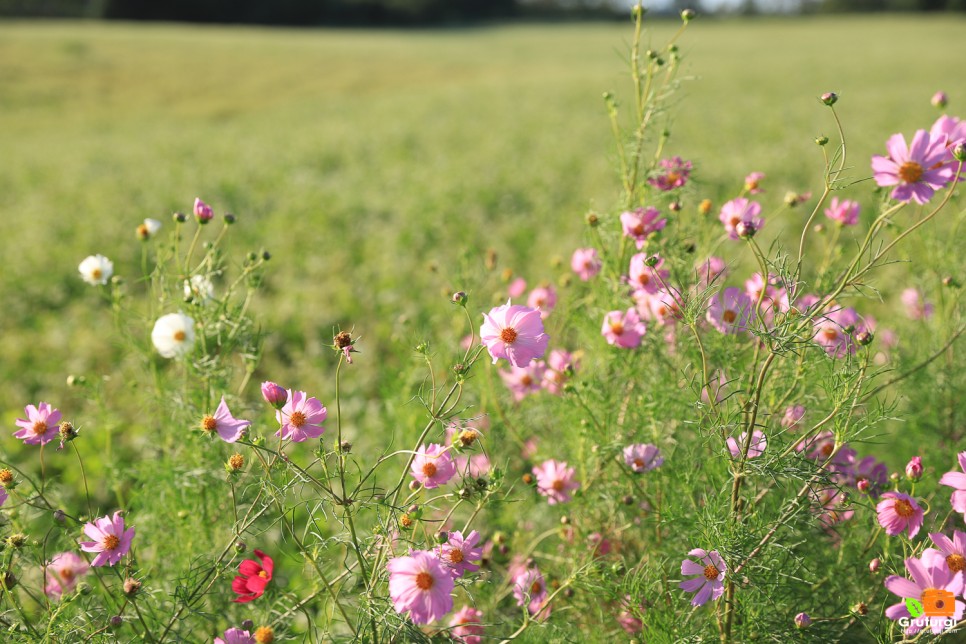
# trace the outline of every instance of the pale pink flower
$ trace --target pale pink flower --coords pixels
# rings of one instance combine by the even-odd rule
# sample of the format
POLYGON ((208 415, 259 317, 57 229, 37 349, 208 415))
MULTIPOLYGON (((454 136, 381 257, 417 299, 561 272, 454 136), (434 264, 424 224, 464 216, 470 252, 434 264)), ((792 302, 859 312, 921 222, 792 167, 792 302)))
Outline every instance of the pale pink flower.
POLYGON ((966 580, 966 545, 966 533, 955 529, 952 539, 941 533, 929 533, 929 537, 945 558, 946 565, 953 574, 962 577, 966 580))
POLYGON ((901 295, 901 299, 906 311, 907 316, 914 320, 921 320, 930 318, 933 314, 934 310, 934 305, 925 301, 921 292, 915 288, 906 288, 901 295))
POLYGON ((634 472, 639 473, 648 472, 662 465, 664 461, 659 449, 655 445, 649 444, 633 444, 624 448, 623 453, 625 464, 631 468, 634 472))
POLYGON ((595 248, 580 248, 574 251, 571 260, 571 268, 579 276, 582 281, 588 281, 593 277, 599 273, 602 267, 602 263, 595 248))
POLYGON ((664 259, 656 255, 652 256, 652 261, 657 260, 652 267, 648 265, 649 256, 644 253, 637 253, 630 258, 628 282, 633 290, 643 290, 649 293, 655 293, 665 285, 669 276, 669 271, 662 268, 664 259))
POLYGON ((522 296, 527 287, 527 283, 525 279, 521 278, 516 278, 508 285, 508 296, 512 299, 522 296))
POLYGON ((917 130, 909 147, 902 134, 895 134, 888 139, 886 146, 889 156, 872 156, 873 178, 879 186, 896 186, 890 195, 892 199, 903 202, 914 201, 919 204, 923 204, 930 200, 936 190, 942 189, 953 178, 954 170, 951 164, 945 163, 947 154, 946 145, 949 139, 944 135, 933 137, 924 130, 917 130))
POLYGON ((778 276, 769 274, 767 284, 760 273, 754 273, 745 283, 745 291, 754 306, 758 306, 759 297, 761 301, 761 311, 765 319, 766 324, 770 326, 777 311, 786 312, 790 310, 787 292, 781 285, 781 281, 778 276))
POLYGON ((643 628, 643 621, 637 616, 642 616, 646 608, 645 604, 642 602, 635 607, 629 594, 625 596, 621 603, 622 609, 618 615, 617 620, 622 629, 631 636, 641 632, 643 628))
POLYGON ((830 357, 839 358, 855 353, 856 347, 853 337, 854 333, 862 330, 862 323, 856 311, 851 308, 839 308, 828 312, 812 321, 815 332, 814 338, 818 344, 822 346, 830 357))
POLYGON ((643 318, 656 321, 660 325, 674 324, 682 317, 682 302, 678 294, 663 288, 652 294, 642 290, 635 291, 632 295, 636 303, 638 311, 643 318))
POLYGON ((740 223, 752 224, 756 231, 762 228, 764 221, 760 216, 761 208, 759 203, 740 197, 723 204, 718 218, 724 226, 729 238, 735 240, 739 239, 737 228, 740 223))
POLYGON ((765 192, 760 186, 760 182, 767 176, 761 172, 753 172, 745 177, 744 184, 744 190, 753 195, 765 192))
POLYGON ((557 300, 556 290, 550 285, 534 288, 528 296, 527 303, 528 307, 536 309, 540 311, 541 318, 546 319, 556 306, 557 300))
POLYGON ((13 434, 14 438, 22 439, 27 445, 43 445, 57 438, 62 414, 46 402, 41 402, 36 406, 28 404, 25 408, 26 419, 16 419, 15 424, 22 429, 13 434))
POLYGON ((832 487, 812 491, 812 495, 815 502, 815 510, 819 522, 828 533, 834 534, 833 528, 838 524, 851 519, 854 515, 854 510, 849 504, 849 496, 837 488, 832 487))
POLYGON ((295 442, 302 442, 306 440, 320 437, 325 431, 322 423, 327 419, 327 410, 318 399, 308 396, 306 392, 301 391, 289 390, 286 403, 276 413, 276 418, 280 425, 280 429, 276 432, 275 436, 295 442))
POLYGON ((541 360, 535 360, 525 367, 510 366, 510 370, 500 370, 499 375, 513 395, 514 400, 518 402, 527 396, 537 393, 541 390, 541 386, 546 370, 546 364, 541 360))
POLYGON ((482 644, 484 631, 482 624, 483 613, 479 610, 466 605, 451 617, 449 624, 451 628, 449 632, 455 641, 465 644, 482 644))
POLYGON ((952 509, 956 512, 962 513, 966 519, 966 451, 958 453, 958 462, 963 472, 950 471, 944 474, 939 481, 940 485, 948 486, 954 488, 951 498, 952 509))
POLYGON ((858 224, 860 207, 859 203, 851 200, 842 200, 841 203, 837 197, 833 197, 830 202, 829 207, 824 210, 825 216, 837 222, 843 226, 852 226, 858 224))
POLYGON ((640 319, 635 308, 630 308, 626 312, 612 311, 605 316, 601 332, 609 344, 624 348, 637 348, 641 343, 642 338, 646 331, 646 325, 640 319))
POLYGON ((65 552, 55 555, 45 567, 45 576, 46 580, 44 592, 52 599, 58 599, 63 595, 73 591, 79 579, 88 573, 89 566, 86 560, 75 552, 65 552))
POLYGON ((224 638, 216 637, 214 639, 214 644, 256 644, 256 640, 250 633, 248 630, 244 630, 240 628, 234 627, 224 631, 224 638))
POLYGON ((107 565, 113 566, 119 562, 121 558, 129 552, 135 532, 133 527, 125 530, 125 522, 120 512, 115 512, 112 517, 105 516, 85 524, 84 532, 92 541, 80 542, 81 549, 86 552, 97 553, 90 566, 96 567, 107 565))
POLYGON ((244 435, 246 429, 251 425, 250 421, 236 419, 232 416, 226 403, 223 396, 219 405, 214 415, 207 415, 203 417, 201 424, 201 430, 210 435, 216 432, 223 441, 230 443, 235 442, 244 435))
POLYGON ((464 538, 460 531, 449 532, 447 542, 438 546, 434 552, 439 559, 451 572, 454 578, 462 577, 467 571, 472 572, 479 570, 478 564, 482 557, 482 548, 478 547, 480 536, 478 532, 474 530, 464 538))
POLYGON ((644 246, 649 236, 663 229, 667 225, 667 220, 662 218, 660 212, 655 208, 651 207, 645 208, 641 207, 633 211, 628 211, 621 214, 620 219, 624 235, 635 240, 636 246, 639 250, 644 246))
POLYGON ((662 171, 658 174, 648 179, 648 183, 663 191, 669 191, 684 186, 688 179, 692 166, 692 162, 682 160, 681 157, 676 156, 668 159, 663 159, 658 163, 662 171))
POLYGON ((545 333, 540 312, 528 306, 512 305, 508 301, 506 305, 493 308, 488 314, 484 314, 484 321, 480 331, 481 340, 493 359, 494 364, 501 358, 507 359, 512 366, 525 367, 533 360, 544 356, 550 336, 545 333))
POLYGON ((389 593, 395 609, 397 613, 406 614, 414 624, 426 624, 439 619, 452 610, 453 604, 452 592, 454 587, 454 580, 448 569, 431 552, 423 551, 412 551, 409 555, 395 558, 388 562, 387 567, 390 574, 389 583, 389 593))
POLYGON ((679 587, 686 592, 696 593, 691 602, 692 606, 699 606, 711 601, 716 600, 723 594, 724 588, 723 580, 727 570, 727 566, 716 550, 709 552, 699 548, 692 549, 688 554, 691 557, 697 557, 699 562, 689 559, 684 559, 681 564, 681 575, 695 575, 690 579, 680 582, 679 587))
POLYGON ((569 502, 572 498, 570 493, 580 487, 580 483, 575 480, 575 471, 573 467, 569 467, 567 463, 551 459, 536 467, 531 469, 536 478, 537 489, 540 494, 546 497, 550 506, 559 503, 569 502))
POLYGON ((729 334, 735 334, 747 330, 749 321, 754 309, 754 303, 740 288, 730 287, 721 292, 716 294, 711 298, 707 312, 706 317, 713 327, 722 333, 729 334))
MULTIPOLYGON (((946 591, 955 597, 963 592, 964 584, 963 575, 953 573, 948 567, 942 553, 932 548, 926 548, 920 558, 910 558, 905 560, 905 566, 912 579, 890 574, 884 581, 885 587, 891 592, 904 600, 909 598, 920 600, 924 599, 923 595, 928 590, 934 594, 938 591, 946 591)), ((905 635, 912 635, 925 628, 929 628, 934 635, 944 631, 946 618, 923 615, 917 618, 912 618, 905 601, 902 601, 887 608, 885 614, 889 619, 896 620, 903 618, 911 620, 905 630, 905 635)), ((962 619, 966 605, 963 601, 955 600, 952 619, 955 623, 962 619)))
POLYGON ((702 388, 701 397, 704 404, 709 405, 711 399, 709 393, 713 393, 716 404, 724 401, 729 396, 728 386, 729 382, 724 372, 720 370, 715 370, 710 376, 709 382, 706 386, 702 388))
POLYGON ((477 478, 486 476, 489 472, 491 464, 486 454, 479 453, 469 456, 463 455, 459 455, 454 459, 457 471, 468 477, 477 478))
POLYGON ((456 465, 449 453, 443 446, 435 443, 425 446, 421 446, 416 452, 411 465, 411 475, 427 489, 435 488, 445 484, 456 475, 456 465))
POLYGON ((887 535, 894 536, 906 531, 909 539, 914 538, 923 524, 924 516, 924 511, 918 504, 915 498, 903 493, 890 491, 882 494, 882 499, 876 506, 878 522, 884 528, 887 535))
POLYGON ((695 265, 695 270, 697 277, 697 286, 701 289, 707 288, 712 285, 724 279, 728 273, 727 265, 721 257, 711 256, 695 265))
MULTIPOLYGON (((764 433, 759 430, 755 430, 752 434, 751 440, 747 454, 747 459, 757 458, 763 454, 767 446, 767 441, 764 433)), ((742 432, 737 440, 733 437, 729 437, 726 442, 732 458, 739 458, 744 451, 747 438, 747 432, 742 432)))
POLYGON ((569 352, 557 349, 551 351, 547 364, 547 368, 544 372, 541 386, 550 393, 559 396, 562 392, 564 384, 569 380, 571 374, 575 373, 579 367, 579 361, 569 352))
POLYGON ((807 409, 802 405, 793 405, 786 408, 780 423, 781 426, 787 430, 794 431, 800 428, 803 419, 807 409))
POLYGON ((930 129, 930 137, 934 140, 938 140, 945 136, 946 138, 946 162, 954 174, 958 163, 952 155, 952 151, 955 146, 960 143, 966 143, 966 121, 946 115, 942 115, 937 120, 930 129))
POLYGON ((518 606, 526 606, 531 614, 536 614, 542 610, 548 595, 544 579, 538 568, 534 566, 516 574, 513 578, 513 593, 518 606))

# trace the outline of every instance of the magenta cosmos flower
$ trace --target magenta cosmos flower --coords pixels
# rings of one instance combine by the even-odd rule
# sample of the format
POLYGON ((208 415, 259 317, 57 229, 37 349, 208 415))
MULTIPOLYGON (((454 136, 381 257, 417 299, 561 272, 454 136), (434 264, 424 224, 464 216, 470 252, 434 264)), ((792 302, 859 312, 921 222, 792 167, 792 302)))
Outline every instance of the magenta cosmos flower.
POLYGON ((876 506, 878 522, 885 530, 888 535, 893 536, 905 531, 911 540, 916 535, 923 524, 924 512, 913 497, 899 492, 887 492, 882 495, 882 499, 876 506))
POLYGON ((261 384, 261 392, 266 402, 270 405, 277 409, 281 409, 285 404, 288 398, 288 391, 276 383, 271 381, 266 381, 261 384))
POLYGON ((814 340, 821 345, 830 357, 841 358, 855 353, 855 345, 852 334, 862 329, 862 322, 856 311, 851 308, 839 308, 816 318, 813 323, 815 331, 814 340))
MULTIPOLYGON (((937 591, 945 591, 955 596, 962 593, 964 584, 962 575, 953 573, 948 567, 942 553, 928 547, 919 559, 911 558, 905 560, 905 566, 912 579, 891 575, 884 580, 884 585, 889 591, 903 599, 912 598, 924 603, 925 595, 928 591, 934 598, 937 591)), ((935 634, 941 633, 945 628, 945 617, 932 617, 924 615, 913 619, 904 600, 887 608, 885 612, 886 616, 894 621, 903 618, 911 619, 909 625, 905 630, 906 635, 914 634, 925 628, 929 628, 935 634)), ((958 622, 962 617, 966 606, 962 601, 955 600, 953 619, 958 622)))
POLYGON ((322 424, 327 418, 327 410, 318 399, 308 396, 306 392, 289 390, 286 402, 283 407, 276 412, 276 418, 280 425, 280 429, 274 435, 295 442, 302 442, 308 439, 317 438, 323 434, 325 430, 322 424))
POLYGON ((543 608, 548 595, 544 578, 538 568, 535 566, 518 572, 513 578, 513 593, 519 606, 526 606, 531 614, 535 614, 543 608))
POLYGON ((620 214, 620 220, 624 235, 634 239, 638 249, 642 248, 650 235, 663 229, 667 225, 667 220, 662 218, 660 211, 653 207, 640 208, 620 214))
POLYGON ((224 633, 224 637, 222 638, 218 637, 214 638, 214 644, 257 644, 256 639, 251 635, 249 631, 238 628, 229 628, 224 633))
POLYGON ((250 421, 236 419, 232 416, 226 403, 223 396, 221 401, 214 415, 205 415, 201 422, 201 427, 202 431, 209 435, 216 433, 226 442, 231 443, 235 442, 244 435, 246 429, 251 425, 250 421))
POLYGON ((644 253, 637 253, 630 258, 628 282, 632 289, 645 291, 649 293, 655 293, 665 285, 669 276, 669 271, 662 268, 665 260, 658 255, 650 256, 644 253), (649 265, 649 260, 653 265, 649 265))
POLYGON ((599 273, 602 267, 602 263, 595 248, 579 248, 574 251, 571 260, 571 269, 578 275, 582 281, 588 281, 599 273))
MULTIPOLYGON (((747 455, 747 459, 757 458, 763 454, 767 446, 767 441, 764 433, 759 430, 755 430, 752 434, 747 455)), ((729 437, 726 442, 732 458, 739 458, 744 451, 745 443, 748 437, 746 432, 742 432, 737 440, 733 437, 729 437)))
POLYGON ((633 444, 624 448, 623 453, 625 464, 637 473, 643 473, 648 472, 662 465, 664 461, 659 449, 655 445, 649 444, 633 444))
POLYGON ((13 434, 14 438, 22 439, 27 445, 44 445, 57 437, 62 414, 46 402, 42 402, 35 406, 31 404, 25 407, 26 419, 17 419, 14 423, 22 429, 13 434))
POLYGON ((107 565, 113 566, 119 562, 121 558, 129 552, 135 532, 133 527, 125 530, 125 522, 120 512, 115 512, 112 517, 105 516, 85 524, 84 532, 92 541, 80 542, 81 549, 86 552, 97 554, 90 565, 96 567, 107 565))
POLYGON ((387 567, 390 574, 389 583, 390 596, 397 613, 406 614, 416 624, 426 624, 441 618, 453 609, 453 600, 451 593, 454 587, 454 581, 450 571, 429 551, 412 551, 410 555, 394 558, 388 562, 387 567))
POLYGON ((460 531, 449 532, 447 542, 437 547, 435 553, 438 558, 450 571, 454 578, 462 577, 467 571, 472 572, 479 570, 479 565, 472 562, 479 562, 482 558, 482 548, 477 546, 481 537, 478 532, 474 530, 464 538, 460 531))
POLYGON ((678 156, 667 159, 663 159, 658 163, 662 171, 658 174, 648 179, 648 183, 663 191, 669 191, 684 186, 688 179, 692 166, 692 162, 683 160, 678 156))
POLYGON ((556 349, 551 352, 547 362, 547 368, 544 370, 541 385, 545 390, 554 395, 559 395, 563 392, 563 387, 572 374, 576 372, 579 368, 579 361, 572 353, 562 350, 556 349))
POLYGON ((951 504, 954 511, 964 514, 964 518, 966 518, 966 451, 958 453, 958 461, 962 472, 951 471, 944 474, 939 481, 939 484, 951 487, 955 489, 951 497, 951 504))
POLYGON ((572 499, 570 493, 581 486, 575 479, 575 470, 565 462, 560 462, 552 459, 546 461, 538 467, 534 467, 532 471, 537 480, 537 489, 539 493, 547 498, 550 505, 567 502, 572 499))
POLYGON ((806 408, 802 405, 793 405, 786 408, 782 418, 780 422, 781 426, 788 430, 793 431, 799 429, 806 412, 806 408))
POLYGON ((947 136, 941 136, 934 138, 925 130, 917 130, 909 147, 902 134, 895 134, 888 139, 886 146, 889 156, 872 156, 873 177, 879 186, 896 186, 890 195, 892 199, 903 202, 914 201, 919 204, 924 204, 932 197, 935 191, 941 189, 953 178, 954 170, 951 165, 945 163, 947 136))
POLYGON ((480 330, 481 340, 486 347, 493 359, 494 364, 501 358, 507 359, 512 366, 525 367, 533 360, 544 356, 550 336, 545 333, 540 311, 526 306, 512 305, 508 299, 507 304, 492 309, 488 314, 484 314, 484 321, 480 330))
POLYGON ((500 370, 499 374, 513 395, 515 401, 519 402, 528 395, 538 393, 541 389, 541 385, 546 369, 546 364, 541 360, 537 360, 524 367, 511 366, 509 371, 500 370))
POLYGON ((760 186, 761 181, 765 178, 765 174, 761 172, 753 172, 745 177, 744 184, 744 190, 753 195, 762 193, 764 190, 760 186))
POLYGON ((538 287, 532 290, 528 296, 527 301, 527 306, 540 311, 541 318, 546 319, 555 307, 557 302, 557 297, 556 290, 550 285, 538 287))
POLYGON ((508 295, 510 299, 520 297, 526 291, 527 283, 525 279, 521 277, 518 277, 511 282, 508 287, 508 295))
POLYGON ((214 216, 214 213, 211 207, 199 198, 196 198, 193 207, 193 212, 199 223, 204 224, 208 223, 214 216))
POLYGON ((260 549, 255 549, 254 553, 259 561, 251 560, 243 560, 239 565, 239 575, 234 578, 232 584, 232 589, 238 596, 231 601, 238 603, 248 603, 262 596, 268 584, 272 580, 274 568, 274 560, 260 549))
POLYGON ((966 581, 966 545, 966 533, 955 529, 953 539, 941 533, 929 533, 929 537, 945 558, 946 565, 953 574, 962 576, 966 581))
POLYGON ((51 599, 58 599, 63 595, 74 590, 79 579, 88 573, 89 566, 86 560, 75 552, 65 552, 55 555, 45 567, 45 592, 51 599))
POLYGON ((739 240, 737 228, 740 223, 752 224, 756 231, 762 228, 764 221, 760 216, 761 206, 756 202, 743 198, 737 198, 724 204, 720 210, 719 217, 730 239, 739 240))
POLYGON ((449 623, 450 629, 449 633, 454 640, 463 644, 481 644, 483 640, 484 629, 482 625, 483 612, 479 610, 466 605, 453 615, 449 623))
POLYGON ((723 280, 728 274, 727 264, 722 258, 715 256, 711 256, 702 262, 698 262, 695 266, 697 281, 696 285, 699 289, 703 289, 707 288, 716 282, 723 280))
POLYGON ((837 222, 843 226, 852 226, 857 224, 860 210, 860 206, 856 201, 846 200, 839 201, 838 197, 833 197, 830 202, 829 207, 825 209, 824 213, 826 217, 837 222))
POLYGON ((412 476, 427 489, 435 488, 445 484, 456 474, 456 465, 447 450, 440 444, 431 444, 427 446, 422 446, 417 450, 411 465, 412 476))
POLYGON ((955 117, 951 117, 947 115, 943 115, 934 123, 930 130, 930 135, 933 140, 939 139, 944 135, 947 140, 946 146, 947 154, 947 161, 954 174, 959 162, 955 160, 952 152, 954 147, 960 143, 966 143, 966 122, 955 117))
POLYGON ((634 308, 630 308, 626 312, 614 311, 607 313, 604 319, 601 332, 609 344, 619 347, 629 349, 638 347, 641 343, 642 338, 646 331, 646 326, 634 308))
POLYGON ((906 311, 907 316, 914 320, 921 320, 930 318, 933 314, 934 310, 934 305, 925 301, 921 292, 915 288, 906 288, 901 295, 901 299, 906 311))
POLYGON ((719 331, 726 334, 734 334, 747 330, 748 323, 755 305, 745 292, 736 287, 728 287, 722 292, 716 294, 711 298, 706 316, 711 325, 719 331))
POLYGON ((727 571, 727 566, 716 550, 709 552, 696 547, 687 554, 691 557, 698 557, 699 563, 689 559, 684 559, 681 564, 681 575, 695 575, 693 578, 680 582, 679 587, 686 592, 696 593, 690 602, 694 606, 699 606, 719 598, 724 592, 723 578, 727 571))

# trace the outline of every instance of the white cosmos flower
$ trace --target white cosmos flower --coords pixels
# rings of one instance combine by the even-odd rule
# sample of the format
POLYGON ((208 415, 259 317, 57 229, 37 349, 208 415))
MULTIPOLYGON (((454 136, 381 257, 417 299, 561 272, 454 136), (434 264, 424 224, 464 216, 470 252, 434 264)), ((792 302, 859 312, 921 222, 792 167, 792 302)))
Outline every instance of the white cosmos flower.
POLYGON ((204 275, 194 275, 189 280, 185 280, 184 285, 184 291, 185 297, 192 297, 197 298, 204 302, 211 300, 214 296, 214 287, 210 279, 204 275))
POLYGON ((99 254, 89 256, 82 261, 78 268, 82 278, 86 282, 92 285, 102 285, 106 284, 113 274, 113 263, 107 258, 99 254))
POLYGON ((163 316, 156 321, 151 336, 152 342, 162 357, 171 358, 183 356, 191 350, 195 339, 194 328, 194 320, 190 317, 181 313, 171 313, 163 316))
POLYGON ((162 226, 162 222, 156 219, 150 218, 146 218, 143 223, 148 235, 153 236, 160 230, 162 226))

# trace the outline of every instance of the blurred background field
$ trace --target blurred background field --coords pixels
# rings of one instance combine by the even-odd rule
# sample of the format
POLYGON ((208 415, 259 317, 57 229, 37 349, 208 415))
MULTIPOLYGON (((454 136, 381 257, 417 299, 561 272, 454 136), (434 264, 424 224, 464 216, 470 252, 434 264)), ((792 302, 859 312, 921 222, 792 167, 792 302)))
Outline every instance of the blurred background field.
MULTIPOLYGON (((382 429, 400 421, 398 408, 406 399, 413 345, 428 338, 437 352, 452 353, 465 328, 445 298, 455 288, 469 291, 476 311, 504 297, 503 272, 561 285, 564 300, 570 252, 584 243, 584 216, 588 211, 613 212, 618 194, 614 150, 601 93, 629 96, 626 61, 630 27, 605 23, 512 26, 416 31, 317 30, 25 21, 0 24, 0 217, 6 224, 0 247, 5 266, 0 274, 0 409, 9 427, 27 402, 48 400, 68 408, 86 394, 66 388, 69 373, 95 380, 112 369, 118 353, 107 303, 78 278, 77 265, 87 254, 105 253, 136 293, 141 250, 134 228, 147 216, 170 224, 172 211, 189 211, 196 196, 239 217, 229 242, 238 251, 266 249, 272 253, 266 288, 254 306, 267 334, 263 364, 245 393, 253 402, 264 377, 327 396, 335 363, 328 348, 334 327, 353 328, 362 338, 350 396, 348 433, 382 429), (492 271, 485 264, 490 250, 498 257, 492 271)), ((680 43, 685 72, 666 152, 694 160, 696 176, 678 217, 695 218, 702 197, 719 204, 737 193, 747 172, 768 174, 765 212, 778 207, 786 191, 819 190, 823 160, 813 138, 835 128, 817 95, 837 90, 856 180, 870 176, 868 161, 890 134, 928 127, 938 115, 928 98, 941 88, 951 96, 950 114, 964 114, 966 82, 956 62, 966 21, 961 17, 881 16, 696 22, 680 43)), ((910 283, 935 288, 956 252, 955 236, 910 248, 936 261, 918 266, 910 283)), ((791 210, 768 222, 765 239, 797 229, 808 210, 791 210)), ((663 42, 679 22, 653 23, 654 43, 663 42)), ((718 221, 710 215, 708 240, 718 237, 718 221)), ((119 410, 123 405, 123 384, 113 383, 119 410)), ((698 254, 711 249, 700 239, 698 254)))

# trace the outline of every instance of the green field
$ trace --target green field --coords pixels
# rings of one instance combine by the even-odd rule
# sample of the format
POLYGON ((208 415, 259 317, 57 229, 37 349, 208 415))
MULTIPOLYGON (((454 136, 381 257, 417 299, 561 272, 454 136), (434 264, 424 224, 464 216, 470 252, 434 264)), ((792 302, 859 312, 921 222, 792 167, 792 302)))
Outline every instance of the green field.
MULTIPOLYGON (((629 96, 624 63, 630 31, 623 25, 520 26, 415 32, 262 29, 129 24, 12 22, 0 26, 0 137, 4 158, 0 175, 0 215, 7 224, 0 246, 6 265, 0 275, 2 376, 0 407, 10 415, 36 396, 61 398, 65 375, 95 371, 111 339, 99 331, 86 286, 76 278, 76 264, 89 253, 111 255, 120 274, 134 274, 140 252, 132 230, 147 215, 167 221, 174 210, 189 210, 195 195, 241 218, 233 243, 274 253, 269 294, 258 303, 268 330, 267 364, 280 380, 291 367, 307 388, 327 379, 316 360, 334 325, 355 326, 378 359, 359 366, 378 390, 381 367, 429 330, 437 296, 456 287, 472 290, 487 248, 499 252, 499 268, 511 268, 534 283, 565 274, 551 264, 580 243, 584 212, 612 207, 617 195, 613 145, 600 93, 629 96)), ((950 62, 966 22, 960 18, 843 18, 696 23, 681 42, 686 75, 667 150, 693 160, 700 173, 692 202, 733 192, 747 171, 761 170, 773 177, 773 191, 816 189, 822 163, 812 138, 834 127, 814 97, 827 90, 837 90, 858 178, 868 176, 867 161, 889 134, 932 123, 929 95, 942 87, 956 103, 966 97, 966 83, 950 62)), ((656 43, 677 25, 655 23, 656 43)))

